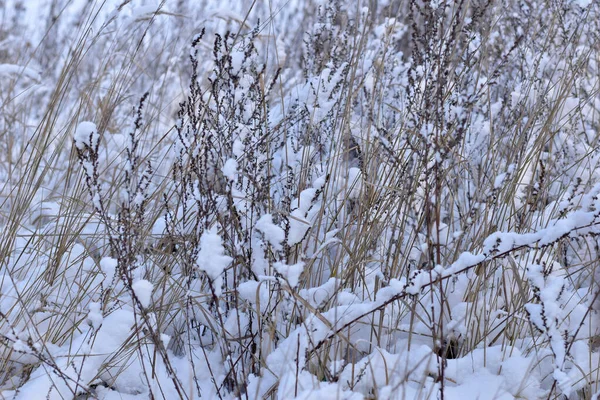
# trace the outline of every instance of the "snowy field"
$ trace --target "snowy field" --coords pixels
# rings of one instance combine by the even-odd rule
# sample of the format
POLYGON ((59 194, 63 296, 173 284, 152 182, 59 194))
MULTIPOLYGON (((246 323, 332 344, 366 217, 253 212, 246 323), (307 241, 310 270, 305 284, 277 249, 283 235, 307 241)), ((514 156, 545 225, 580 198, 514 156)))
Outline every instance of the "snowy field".
POLYGON ((599 399, 600 385, 600 2, 579 0, 254 0, 0 0, 0 399, 128 399, 446 399, 599 399))

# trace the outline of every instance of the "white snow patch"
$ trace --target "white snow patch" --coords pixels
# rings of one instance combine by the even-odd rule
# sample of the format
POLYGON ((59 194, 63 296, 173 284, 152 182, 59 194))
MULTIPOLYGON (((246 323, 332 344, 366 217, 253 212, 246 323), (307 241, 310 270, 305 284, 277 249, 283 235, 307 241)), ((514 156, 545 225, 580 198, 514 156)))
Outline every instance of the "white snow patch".
POLYGON ((216 227, 213 228, 204 232, 201 237, 200 244, 200 251, 197 258, 197 263, 200 270, 205 272, 209 278, 213 281, 214 289, 217 294, 220 294, 221 290, 222 275, 233 259, 230 257, 224 254, 225 248, 223 247, 221 238, 216 227))
POLYGON ((102 324, 103 320, 103 317, 100 303, 95 302, 91 302, 88 306, 89 312, 87 318, 88 324, 94 328, 94 330, 98 330, 102 324))
POLYGON ((75 145, 79 150, 83 150, 87 147, 94 148, 98 143, 100 139, 96 126, 93 122, 85 121, 80 123, 76 129, 74 137, 75 145))
POLYGON ((265 214, 257 221, 256 225, 256 229, 263 233, 266 239, 273 248, 278 251, 282 250, 282 243, 285 238, 285 234, 284 230, 273 222, 272 214, 265 214))
POLYGON ((236 160, 232 158, 229 158, 225 163, 222 169, 222 171, 225 177, 229 179, 230 181, 234 181, 236 177, 237 173, 238 164, 236 160))
POLYGON ((132 284, 132 288, 136 296, 140 302, 143 307, 147 307, 150 305, 152 292, 153 292, 153 284, 146 280, 138 280, 132 284))
POLYGON ((287 281, 291 287, 296 287, 298 284, 299 278, 304 269, 304 262, 300 262, 292 265, 288 265, 282 262, 278 262, 273 265, 279 274, 280 273, 287 281))
POLYGON ((350 168, 348 172, 348 196, 350 199, 354 199, 358 198, 362 189, 362 181, 363 179, 361 170, 358 168, 350 168))
POLYGON ((0 77, 5 76, 3 77, 10 76, 24 76, 30 79, 40 82, 41 80, 40 73, 29 67, 11 64, 0 64, 0 77))

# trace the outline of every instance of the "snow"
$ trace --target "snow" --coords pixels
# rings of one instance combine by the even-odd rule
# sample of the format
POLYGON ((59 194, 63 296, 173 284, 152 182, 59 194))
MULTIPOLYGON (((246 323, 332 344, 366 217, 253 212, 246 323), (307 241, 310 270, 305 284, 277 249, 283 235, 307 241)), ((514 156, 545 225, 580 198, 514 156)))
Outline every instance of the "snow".
POLYGON ((318 208, 316 205, 318 201, 316 198, 317 193, 317 189, 313 188, 302 190, 298 198, 292 200, 292 210, 289 216, 289 225, 288 244, 291 246, 300 243, 307 233, 311 226, 310 217, 317 212, 318 208))
POLYGON ((259 306, 259 311, 263 313, 267 311, 269 302, 269 292, 268 287, 265 281, 256 281, 250 280, 243 283, 238 286, 237 291, 241 298, 256 306, 259 306))
POLYGON ((305 213, 298 209, 291 211, 289 218, 289 226, 290 226, 288 238, 288 245, 292 246, 301 242, 310 228, 311 224, 305 217, 305 213))
POLYGON ((86 121, 79 123, 75 131, 74 138, 75 146, 80 150, 85 150, 86 147, 93 148, 99 143, 100 137, 96 126, 93 122, 86 121))
POLYGON ((146 280, 138 280, 132 284, 132 288, 136 296, 140 303, 143 307, 147 307, 150 305, 152 293, 153 291, 153 287, 152 283, 146 280))
POLYGON ((153 5, 149 5, 136 7, 131 10, 131 16, 133 19, 137 19, 148 18, 153 14, 155 14, 160 8, 159 4, 155 4, 153 5))
MULTIPOLYGON (((60 370, 70 379, 64 380, 56 380, 53 376, 46 373, 48 366, 43 364, 34 369, 31 378, 16 392, 6 391, 5 395, 14 396, 18 399, 33 399, 38 398, 40 393, 44 393, 44 398, 59 399, 72 396, 73 392, 79 392, 80 385, 87 386, 87 382, 91 382, 97 373, 100 366, 109 361, 111 353, 118 349, 129 337, 133 323, 133 315, 129 312, 117 310, 106 317, 96 335, 96 339, 89 345, 86 339, 89 332, 85 331, 78 335, 71 344, 78 349, 79 355, 69 355, 69 345, 56 349, 53 355, 60 370)), ((130 374, 122 374, 117 378, 117 369, 111 368, 113 375, 104 372, 101 377, 116 387, 121 387, 121 382, 139 385, 141 382, 130 374)), ((135 386, 131 385, 130 389, 135 391, 135 386)))
POLYGON ((103 316, 101 310, 101 304, 99 303, 93 302, 88 305, 89 312, 87 317, 89 324, 95 329, 93 330, 98 330, 102 324, 103 320, 103 316))
POLYGON ((501 188, 507 176, 507 173, 502 173, 495 178, 494 185, 494 189, 496 189, 501 188))
POLYGON ((41 82, 41 78, 40 73, 29 67, 22 66, 18 65, 8 64, 0 64, 0 76, 8 77, 13 76, 20 76, 22 75, 37 82, 41 82))
POLYGON ((202 234, 200 241, 200 250, 196 260, 199 270, 204 271, 211 281, 214 289, 216 293, 220 293, 221 289, 222 276, 224 272, 229 266, 233 259, 225 254, 225 249, 222 243, 221 237, 218 233, 218 227, 213 227, 202 234))
POLYGON ((360 169, 355 167, 349 169, 348 174, 348 182, 349 190, 348 197, 352 199, 358 198, 361 192, 362 188, 362 179, 363 181, 362 173, 360 169))
POLYGON ((260 231, 264 234, 266 239, 269 243, 277 252, 283 249, 282 243, 285 239, 285 233, 283 229, 277 225, 273 223, 273 218, 271 214, 265 214, 257 221, 256 225, 256 229, 260 231))
POLYGON ((245 59, 245 55, 243 51, 234 51, 236 52, 232 52, 231 56, 232 68, 234 74, 238 74, 239 73, 241 68, 242 68, 242 63, 245 59))
POLYGON ((273 265, 276 271, 282 275, 289 285, 291 287, 296 287, 298 284, 299 278, 302 273, 304 269, 304 262, 300 262, 292 265, 288 265, 282 262, 278 262, 273 265))
POLYGON ((229 158, 225 163, 222 169, 222 171, 225 177, 229 179, 230 181, 234 181, 236 178, 238 165, 235 159, 229 158))
POLYGON ((155 398, 404 399, 501 399, 576 398, 600 392, 597 374, 600 364, 599 280, 600 190, 600 150, 596 141, 599 112, 597 43, 599 8, 589 0, 561 3, 560 13, 540 0, 505 2, 495 24, 475 17, 478 4, 468 3, 449 52, 445 24, 457 10, 438 0, 409 26, 404 18, 389 18, 390 2, 315 1, 225 2, 215 0, 163 2, 142 0, 94 2, 74 0, 57 9, 56 2, 6 0, 0 38, 0 231, 3 237, 0 278, 1 396, 16 399, 58 398, 139 399, 155 398), (415 46, 414 27, 426 33, 426 43, 415 46), (560 29, 545 29, 544 21, 560 21, 560 29), (138 99, 147 91, 146 103, 137 115, 138 99))
POLYGON ((100 261, 100 266, 102 271, 105 276, 104 285, 107 286, 112 281, 114 276, 118 273, 117 269, 118 265, 118 261, 116 259, 109 257, 103 257, 100 261))

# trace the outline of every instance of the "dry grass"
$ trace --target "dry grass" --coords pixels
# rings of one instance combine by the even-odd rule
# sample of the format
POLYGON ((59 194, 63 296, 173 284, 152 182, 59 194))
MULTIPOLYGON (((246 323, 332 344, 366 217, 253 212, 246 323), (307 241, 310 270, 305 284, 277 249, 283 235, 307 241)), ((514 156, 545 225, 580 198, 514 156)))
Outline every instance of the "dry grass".
POLYGON ((440 2, 439 7, 417 1, 386 5, 263 3, 211 13, 201 22, 190 16, 209 5, 166 1, 145 14, 125 1, 111 18, 101 4, 49 16, 40 45, 19 46, 27 29, 18 19, 0 28, 0 372, 0 397, 17 398, 35 394, 42 398, 102 398, 112 392, 155 398, 291 398, 335 386, 340 398, 353 391, 366 398, 452 397, 470 388, 466 370, 483 367, 503 382, 505 393, 523 398, 562 398, 591 398, 598 391, 597 310, 597 265, 598 119, 598 7, 548 2, 440 2), (534 233, 583 213, 594 214, 584 230, 580 224, 549 243, 539 239, 505 249, 502 240, 490 248, 488 239, 498 232, 534 233), (230 260, 220 275, 201 263, 211 232, 217 232, 222 248, 210 257, 230 260), (80 145, 73 139, 81 121, 94 121, 101 140, 80 145), (442 274, 468 252, 486 256, 453 274, 442 274), (507 369, 515 367, 519 361, 519 382, 509 381, 507 369), (151 300, 137 287, 146 280, 153 287, 151 300), (560 294, 551 299, 545 290, 561 281, 560 294), (569 375, 570 384, 555 380, 560 372, 569 375))

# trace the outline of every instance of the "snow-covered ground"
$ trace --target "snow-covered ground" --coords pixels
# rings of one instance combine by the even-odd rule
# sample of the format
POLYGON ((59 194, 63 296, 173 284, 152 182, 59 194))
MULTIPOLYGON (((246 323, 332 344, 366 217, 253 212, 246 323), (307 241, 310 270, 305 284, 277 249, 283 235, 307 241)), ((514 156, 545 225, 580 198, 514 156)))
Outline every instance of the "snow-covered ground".
POLYGON ((600 394, 600 266, 600 136, 600 4, 592 1, 518 1, 274 0, 270 1, 0 0, 0 398, 7 399, 536 399, 597 399, 600 394))

